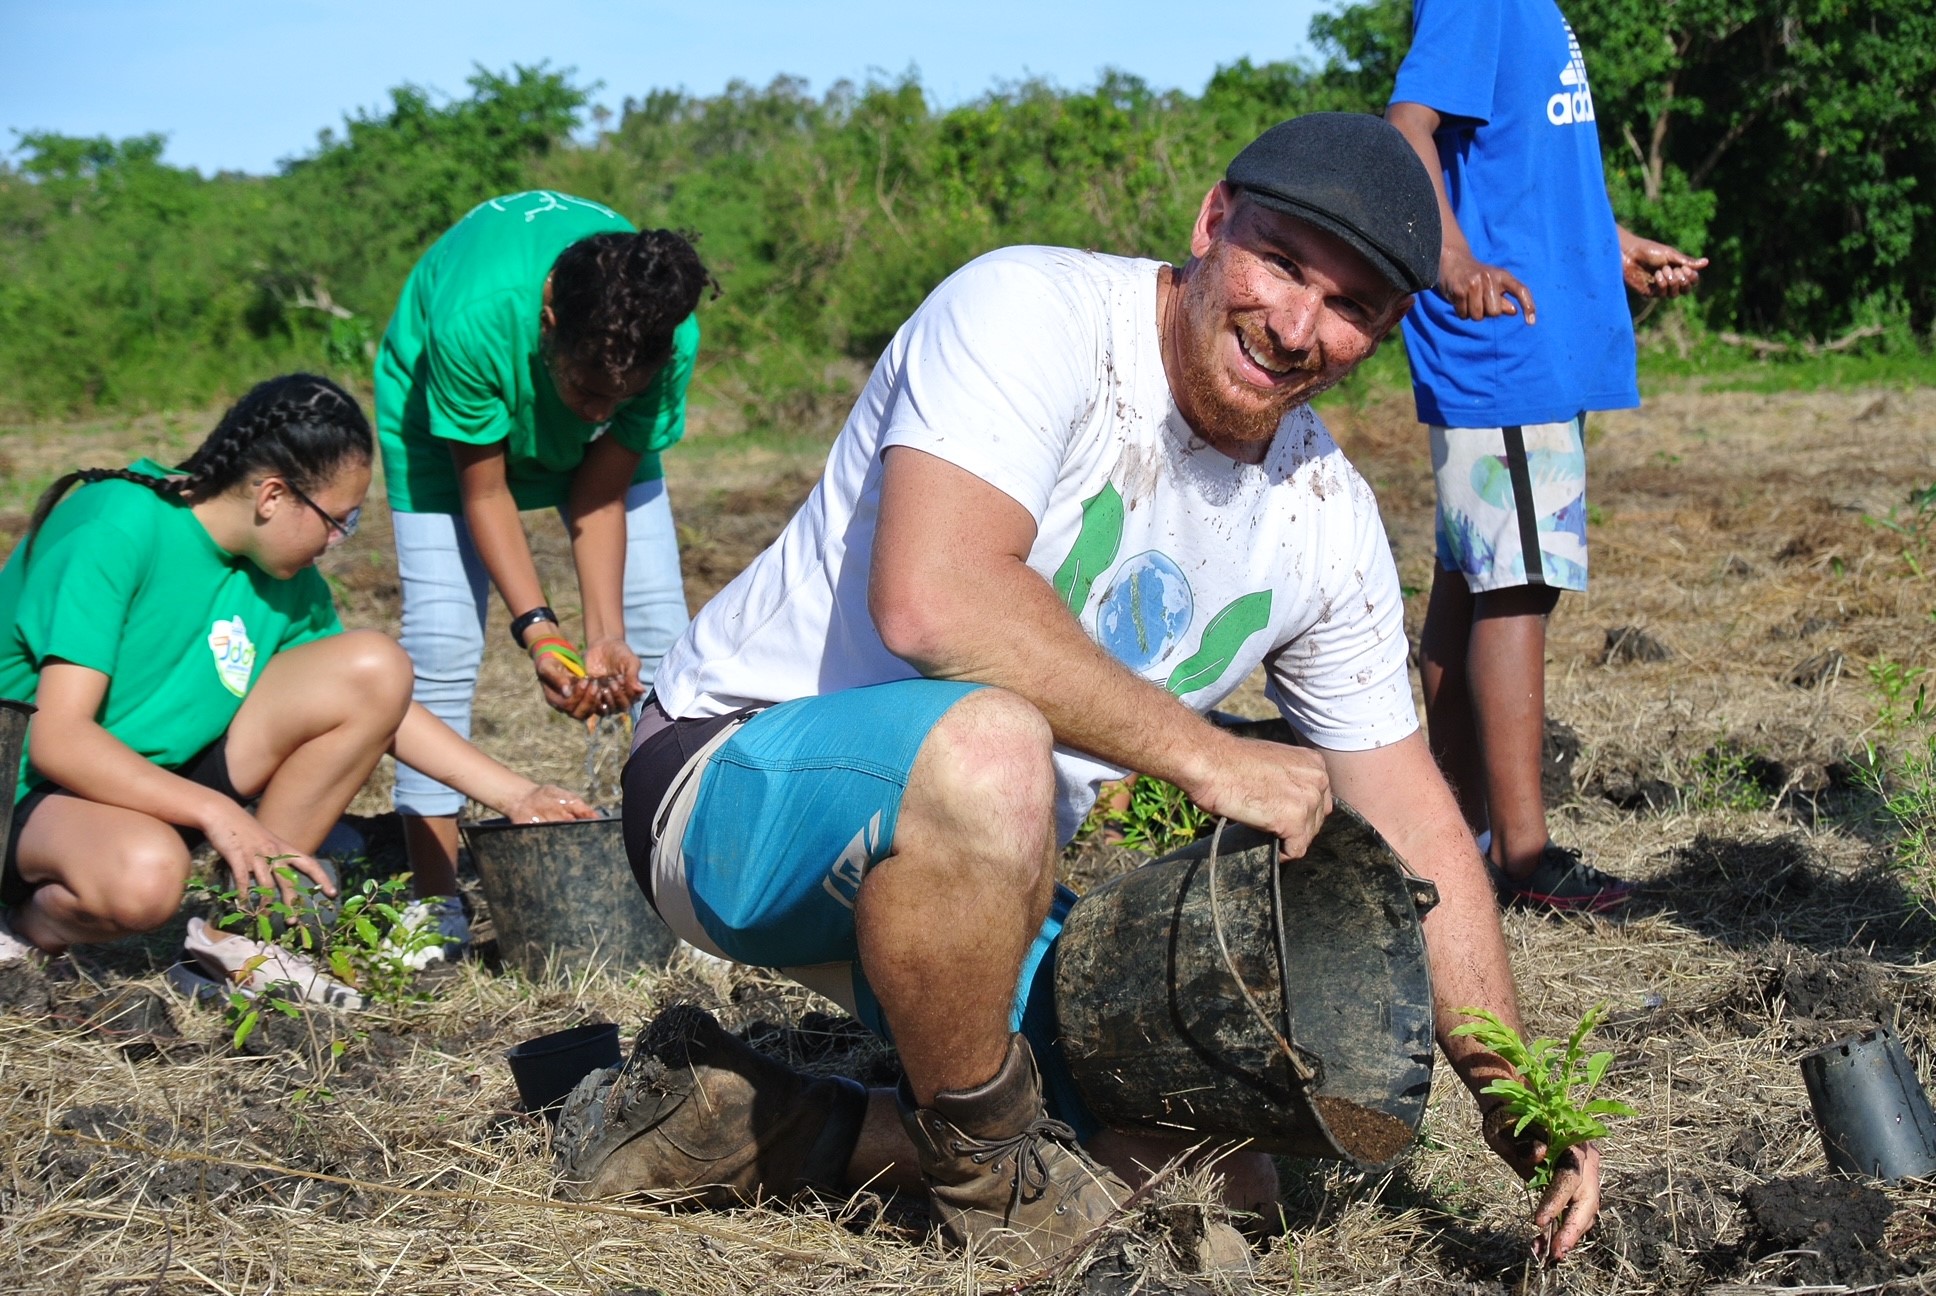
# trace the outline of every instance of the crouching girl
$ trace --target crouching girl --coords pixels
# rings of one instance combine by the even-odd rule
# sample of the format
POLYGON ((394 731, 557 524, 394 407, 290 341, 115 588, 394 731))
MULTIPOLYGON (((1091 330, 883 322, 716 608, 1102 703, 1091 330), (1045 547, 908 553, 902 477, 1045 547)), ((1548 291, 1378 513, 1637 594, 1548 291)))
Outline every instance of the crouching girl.
MULTIPOLYGON (((249 391, 178 470, 145 460, 126 468, 69 473, 45 494, 0 577, 0 695, 36 703, 0 887, 0 961, 153 929, 173 918, 184 895, 191 847, 205 838, 222 857, 241 896, 270 885, 289 891, 284 865, 332 889, 313 853, 386 750, 519 821, 588 817, 594 812, 572 794, 530 782, 483 755, 411 700, 412 665, 396 642, 374 631, 343 631, 316 559, 353 533, 372 474, 372 431, 355 401, 329 380, 301 374, 272 379, 249 391)), ((251 940, 191 922, 189 953, 240 981, 296 980, 318 1002, 349 1001, 347 987, 251 940)))

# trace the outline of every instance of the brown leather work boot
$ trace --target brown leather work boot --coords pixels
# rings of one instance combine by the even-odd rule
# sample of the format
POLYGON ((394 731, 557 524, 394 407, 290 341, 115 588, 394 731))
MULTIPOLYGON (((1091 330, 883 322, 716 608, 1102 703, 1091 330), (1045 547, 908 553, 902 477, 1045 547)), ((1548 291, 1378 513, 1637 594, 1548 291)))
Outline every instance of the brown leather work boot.
POLYGON ((1015 1034, 1002 1067, 992 1079, 974 1089, 938 1092, 932 1108, 915 1108, 905 1079, 897 1092, 904 1124, 913 1140, 929 1191, 934 1222, 946 1241, 1018 1265, 1038 1264, 1082 1240, 1113 1214, 1131 1192, 1126 1183, 1083 1153, 1070 1126, 1046 1116, 1036 1066, 1027 1041, 1015 1034))
POLYGON ((650 1195, 717 1207, 795 1197, 810 1190, 837 1197, 868 1105, 864 1088, 851 1079, 809 1077, 762 1055, 726 1031, 704 1009, 682 1003, 664 1010, 642 1033, 625 1066, 595 1073, 579 1084, 561 1110, 553 1144, 565 1194, 581 1199, 650 1195))

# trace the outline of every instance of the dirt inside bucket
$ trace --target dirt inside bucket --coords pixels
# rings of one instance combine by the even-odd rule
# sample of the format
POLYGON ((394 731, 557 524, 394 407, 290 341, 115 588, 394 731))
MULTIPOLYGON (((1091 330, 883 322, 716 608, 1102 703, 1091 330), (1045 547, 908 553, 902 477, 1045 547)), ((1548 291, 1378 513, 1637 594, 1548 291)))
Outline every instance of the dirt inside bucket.
POLYGON ((1412 1143, 1415 1132, 1405 1122, 1384 1112, 1333 1096, 1319 1095, 1313 1099, 1313 1104, 1344 1151, 1361 1163, 1376 1165, 1390 1161, 1412 1143))

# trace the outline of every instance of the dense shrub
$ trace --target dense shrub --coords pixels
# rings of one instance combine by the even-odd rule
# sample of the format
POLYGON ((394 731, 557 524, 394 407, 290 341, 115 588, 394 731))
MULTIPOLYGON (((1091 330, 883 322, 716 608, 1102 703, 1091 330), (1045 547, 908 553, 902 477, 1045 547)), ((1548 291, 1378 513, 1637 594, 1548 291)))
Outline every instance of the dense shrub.
MULTIPOLYGON (((1313 22, 1322 67, 1243 61, 1221 68, 1198 95, 1160 90, 1120 73, 1075 92, 1032 81, 1003 86, 964 106, 937 112, 914 79, 833 87, 817 97, 792 77, 703 97, 655 90, 577 143, 587 91, 541 66, 472 77, 469 96, 442 104, 407 86, 384 112, 357 114, 273 177, 201 176, 161 162, 162 141, 23 136, 16 168, 0 168, 0 405, 21 413, 203 401, 244 388, 267 369, 298 364, 358 376, 415 256, 474 203, 502 191, 545 184, 607 201, 639 222, 693 230, 727 293, 708 308, 705 365, 717 390, 742 394, 753 421, 783 424, 841 390, 846 359, 870 360, 920 298, 966 258, 1004 243, 1049 242, 1178 257, 1196 204, 1236 147, 1268 123, 1309 109, 1381 110, 1409 40, 1409 0, 1364 0, 1313 22)), ((1917 347, 1936 316, 1936 13, 1920 0, 1567 0, 1589 62, 1614 206, 1632 227, 1714 257, 1703 294, 1680 318, 1697 326, 1822 340, 1859 326, 1882 326, 1876 347, 1917 347)))

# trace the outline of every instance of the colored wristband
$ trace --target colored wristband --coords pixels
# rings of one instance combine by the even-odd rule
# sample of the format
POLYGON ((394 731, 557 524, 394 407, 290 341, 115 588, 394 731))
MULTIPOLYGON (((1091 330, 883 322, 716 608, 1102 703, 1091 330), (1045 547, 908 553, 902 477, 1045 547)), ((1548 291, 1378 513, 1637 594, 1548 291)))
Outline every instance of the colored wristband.
POLYGON ((510 626, 510 632, 513 639, 521 648, 526 647, 523 640, 523 634, 535 625, 547 622, 556 625, 561 624, 556 613, 547 606, 541 604, 513 619, 510 626))
POLYGON ((587 678, 587 671, 582 659, 576 651, 562 641, 545 640, 539 642, 532 650, 534 662, 539 658, 547 655, 556 656, 570 672, 580 678, 587 678))

